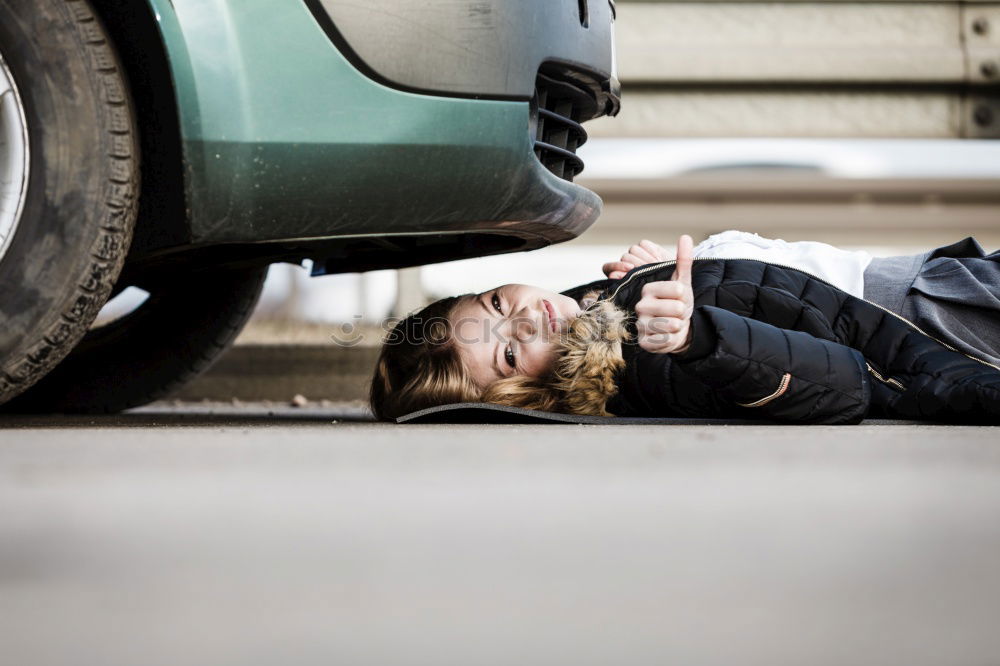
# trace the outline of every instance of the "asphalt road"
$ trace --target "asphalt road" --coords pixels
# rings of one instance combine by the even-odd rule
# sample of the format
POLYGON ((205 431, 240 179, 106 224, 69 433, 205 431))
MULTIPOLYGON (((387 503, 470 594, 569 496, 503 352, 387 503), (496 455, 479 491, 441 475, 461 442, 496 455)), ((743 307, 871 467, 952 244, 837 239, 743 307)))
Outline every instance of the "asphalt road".
POLYGON ((0 422, 0 648, 3 664, 173 665, 178 664, 459 664, 796 664, 999 664, 1000 651, 1000 429, 919 426, 799 427, 693 426, 390 426, 350 421, 356 411, 242 409, 219 415, 179 408, 113 418, 5 417, 0 422))

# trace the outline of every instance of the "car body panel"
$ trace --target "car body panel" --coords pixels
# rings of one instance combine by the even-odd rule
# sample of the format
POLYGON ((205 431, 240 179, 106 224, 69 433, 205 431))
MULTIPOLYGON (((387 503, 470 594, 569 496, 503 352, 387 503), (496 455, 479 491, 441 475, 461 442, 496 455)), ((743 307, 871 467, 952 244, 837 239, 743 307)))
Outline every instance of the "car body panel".
MULTIPOLYGON (((532 152, 531 105, 524 101, 466 99, 413 93, 390 88, 364 75, 335 47, 302 1, 240 0, 147 0, 153 8, 168 56, 178 102, 191 247, 231 243, 263 243, 347 238, 481 233, 517 235, 523 242, 506 244, 506 250, 536 248, 576 237, 598 217, 602 205, 596 194, 553 175, 540 164, 532 152)), ((387 266, 421 263, 418 256, 387 266)), ((473 256, 475 247, 457 256, 473 256)))
POLYGON ((609 86, 617 86, 614 57, 614 0, 475 0, 467 2, 430 2, 423 0, 395 0, 391 2, 344 2, 340 0, 304 0, 314 13, 323 12, 331 19, 345 55, 388 85, 410 90, 468 96, 504 97, 529 101, 534 93, 536 75, 543 63, 558 62, 601 73, 609 86))

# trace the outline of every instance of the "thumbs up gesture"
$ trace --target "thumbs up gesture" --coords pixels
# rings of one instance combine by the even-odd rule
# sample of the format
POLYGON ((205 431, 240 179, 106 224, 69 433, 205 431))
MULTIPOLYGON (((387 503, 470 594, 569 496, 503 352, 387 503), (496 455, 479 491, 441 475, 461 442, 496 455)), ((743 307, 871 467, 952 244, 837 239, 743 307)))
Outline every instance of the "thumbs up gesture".
POLYGON ((641 348, 652 353, 677 353, 685 351, 689 347, 691 339, 690 320, 694 306, 694 301, 691 281, 693 241, 689 235, 682 235, 678 242, 675 270, 671 280, 647 283, 642 290, 642 297, 635 307, 637 318, 638 343, 641 348))

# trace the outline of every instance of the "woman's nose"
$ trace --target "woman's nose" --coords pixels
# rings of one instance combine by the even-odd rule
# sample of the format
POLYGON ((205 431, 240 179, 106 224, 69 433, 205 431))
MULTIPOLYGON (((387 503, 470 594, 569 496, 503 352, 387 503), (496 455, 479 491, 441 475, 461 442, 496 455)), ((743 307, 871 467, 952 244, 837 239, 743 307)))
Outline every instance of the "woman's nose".
POLYGON ((537 324, 526 309, 522 309, 512 323, 513 323, 515 337, 522 342, 528 341, 533 338, 537 331, 537 324))

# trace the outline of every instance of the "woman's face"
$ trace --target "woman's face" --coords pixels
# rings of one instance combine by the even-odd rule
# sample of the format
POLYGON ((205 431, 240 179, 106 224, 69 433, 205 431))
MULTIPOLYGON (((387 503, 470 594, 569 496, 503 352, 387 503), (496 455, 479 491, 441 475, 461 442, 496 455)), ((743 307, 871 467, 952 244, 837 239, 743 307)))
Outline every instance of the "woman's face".
POLYGON ((568 323, 581 312, 577 302, 572 298, 528 285, 508 284, 463 301, 455 308, 450 319, 460 357, 476 385, 482 389, 499 379, 516 375, 541 376, 551 368, 555 359, 555 344, 568 327, 568 323))

